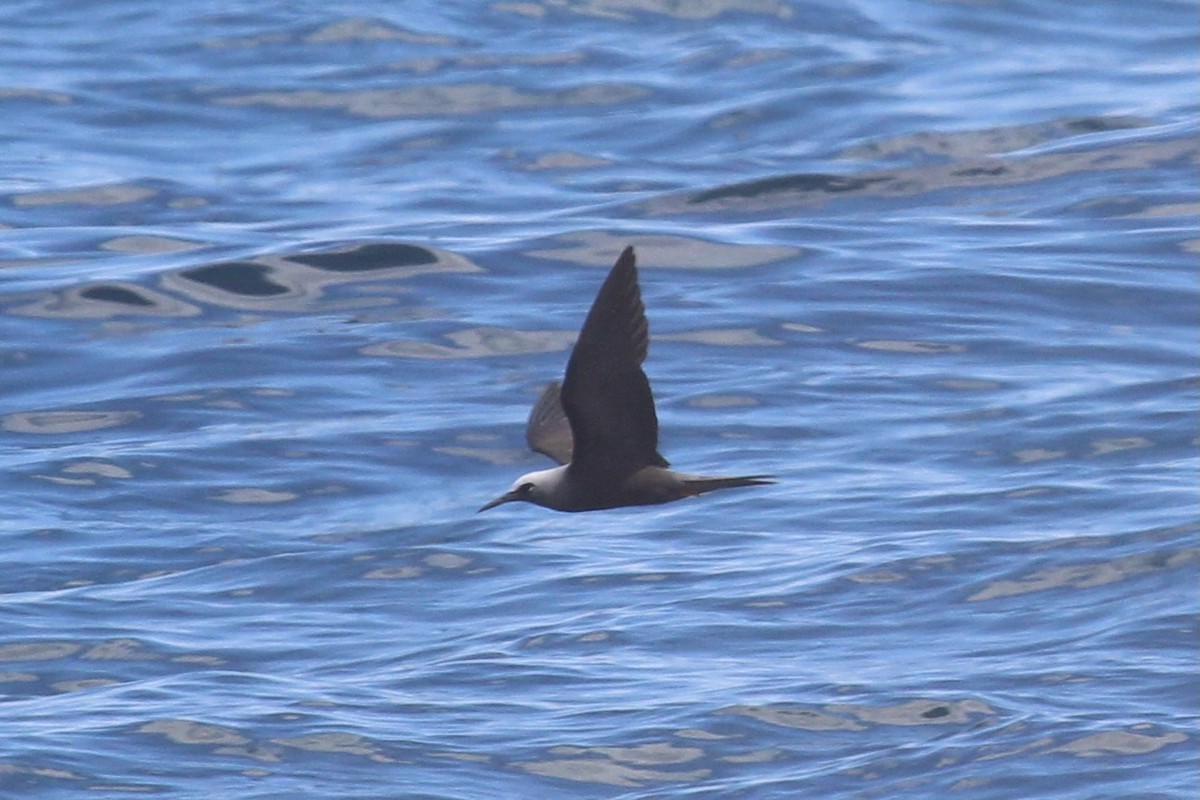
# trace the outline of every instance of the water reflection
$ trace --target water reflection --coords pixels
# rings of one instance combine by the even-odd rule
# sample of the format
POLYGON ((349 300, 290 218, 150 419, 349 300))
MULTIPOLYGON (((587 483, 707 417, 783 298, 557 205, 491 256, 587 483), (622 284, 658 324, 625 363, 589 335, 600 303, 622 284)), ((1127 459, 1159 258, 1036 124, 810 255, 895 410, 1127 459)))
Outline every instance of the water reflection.
MULTIPOLYGON (((33 301, 10 306, 10 312, 28 316, 87 319, 108 319, 118 317, 190 317, 202 315, 205 309, 229 309, 263 311, 303 311, 320 307, 320 302, 330 288, 367 281, 402 280, 429 273, 470 273, 481 269, 463 256, 431 247, 397 242, 368 242, 322 250, 217 262, 168 270, 158 275, 156 288, 128 281, 109 281, 72 286, 41 294, 33 301)), ((149 247, 151 253, 192 249, 156 239, 133 241, 126 237, 119 248, 149 247)), ((360 308, 385 301, 380 295, 358 301, 360 308)))

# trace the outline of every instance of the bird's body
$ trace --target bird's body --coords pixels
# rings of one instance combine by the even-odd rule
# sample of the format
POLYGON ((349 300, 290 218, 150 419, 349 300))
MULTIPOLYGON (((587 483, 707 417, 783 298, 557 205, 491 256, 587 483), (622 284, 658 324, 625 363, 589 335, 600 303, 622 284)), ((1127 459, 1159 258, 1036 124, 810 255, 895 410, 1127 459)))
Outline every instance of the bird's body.
POLYGON ((515 483, 511 491, 481 510, 513 500, 522 500, 560 511, 586 511, 629 506, 661 504, 719 489, 768 484, 772 481, 764 476, 709 478, 686 475, 662 467, 646 466, 626 476, 618 476, 610 483, 572 480, 569 464, 522 475, 515 483))
POLYGON ((531 448, 558 461, 560 466, 520 476, 508 492, 484 506, 481 511, 512 501, 524 501, 561 511, 586 511, 618 507, 659 504, 720 489, 760 485, 773 482, 768 476, 700 477, 674 472, 657 450, 658 423, 649 383, 641 367, 648 350, 648 326, 639 290, 633 248, 625 248, 598 293, 570 357, 563 384, 549 383, 531 412, 525 436, 531 448))

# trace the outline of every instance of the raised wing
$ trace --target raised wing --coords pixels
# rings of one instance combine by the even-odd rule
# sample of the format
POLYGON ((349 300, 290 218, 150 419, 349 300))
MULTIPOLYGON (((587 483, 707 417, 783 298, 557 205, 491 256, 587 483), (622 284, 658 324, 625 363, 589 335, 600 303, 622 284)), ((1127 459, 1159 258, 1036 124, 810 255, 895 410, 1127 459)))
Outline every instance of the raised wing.
POLYGON ((551 458, 560 464, 566 464, 571 461, 573 448, 573 438, 570 424, 560 401, 560 384, 555 380, 546 386, 531 410, 526 429, 526 439, 530 448, 551 458))
POLYGON ((621 254, 601 288, 587 316, 568 363, 560 397, 573 434, 572 470, 625 473, 650 465, 666 467, 668 463, 657 451, 658 424, 649 382, 641 367, 648 350, 648 326, 638 284, 633 247, 627 247, 621 254))

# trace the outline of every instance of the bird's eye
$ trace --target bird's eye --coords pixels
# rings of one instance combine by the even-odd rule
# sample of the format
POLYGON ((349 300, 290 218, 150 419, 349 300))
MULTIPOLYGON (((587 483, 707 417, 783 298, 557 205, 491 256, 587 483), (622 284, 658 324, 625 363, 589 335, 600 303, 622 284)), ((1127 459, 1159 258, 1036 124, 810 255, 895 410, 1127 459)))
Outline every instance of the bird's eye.
POLYGON ((518 489, 518 494, 523 495, 527 495, 531 493, 534 487, 533 483, 523 483, 518 489))

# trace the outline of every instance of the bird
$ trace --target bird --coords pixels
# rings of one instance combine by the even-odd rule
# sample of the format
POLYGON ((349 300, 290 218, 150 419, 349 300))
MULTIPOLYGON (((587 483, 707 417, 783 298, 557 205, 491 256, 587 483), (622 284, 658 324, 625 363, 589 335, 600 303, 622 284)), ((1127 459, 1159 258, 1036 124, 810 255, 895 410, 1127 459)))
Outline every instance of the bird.
POLYGON ((639 286, 633 246, 624 248, 598 292, 572 350, 561 385, 556 380, 545 387, 531 411, 526 428, 526 441, 532 450, 553 458, 560 465, 520 476, 505 493, 480 507, 479 513, 509 502, 522 501, 558 511, 575 512, 661 504, 722 489, 767 485, 776 482, 768 475, 709 477, 690 475, 671 470, 668 462, 658 451, 658 421, 650 384, 642 366, 648 352, 649 329, 639 286))

